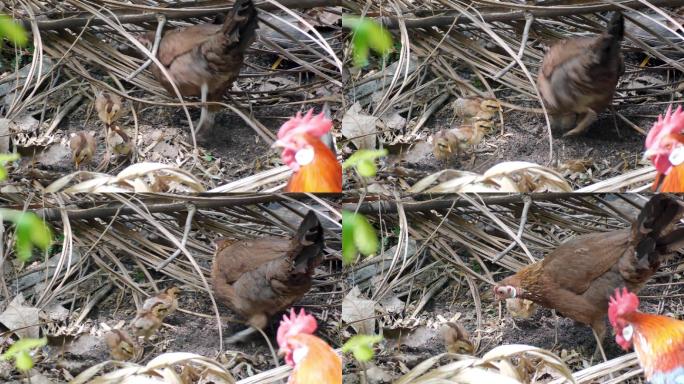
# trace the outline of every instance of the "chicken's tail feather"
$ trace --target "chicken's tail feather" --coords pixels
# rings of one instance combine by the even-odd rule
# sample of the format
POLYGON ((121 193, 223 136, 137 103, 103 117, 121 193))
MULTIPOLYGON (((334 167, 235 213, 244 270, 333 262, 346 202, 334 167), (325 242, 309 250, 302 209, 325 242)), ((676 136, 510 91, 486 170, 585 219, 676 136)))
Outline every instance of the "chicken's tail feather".
POLYGON ((614 40, 621 41, 624 36, 624 18, 621 12, 614 12, 610 20, 607 25, 607 33, 612 36, 614 40))
POLYGON ((635 252, 639 268, 655 269, 662 263, 661 257, 671 253, 679 247, 684 246, 684 229, 674 229, 682 215, 683 208, 675 198, 664 194, 657 194, 650 199, 639 214, 635 228, 637 232, 634 234, 637 240, 635 252))
POLYGON ((643 235, 655 238, 659 237, 669 230, 677 221, 681 216, 682 207, 678 201, 674 198, 665 194, 656 194, 648 201, 640 213, 637 219, 637 224, 639 232, 643 235))
POLYGON ((607 36, 600 40, 599 47, 600 54, 598 56, 600 64, 605 64, 614 60, 619 55, 620 43, 624 35, 624 18, 621 12, 614 12, 607 25, 606 32, 607 36))
POLYGON ((314 211, 310 210, 306 215, 301 223, 293 240, 297 244, 293 249, 295 250, 294 259, 295 264, 293 270, 294 274, 310 274, 320 261, 321 257, 321 252, 324 247, 324 239, 322 226, 314 211))
POLYGON ((242 53, 250 46, 255 36, 255 31, 258 26, 258 12, 252 0, 236 0, 233 8, 227 16, 222 27, 222 32, 225 37, 229 45, 236 45, 242 53))

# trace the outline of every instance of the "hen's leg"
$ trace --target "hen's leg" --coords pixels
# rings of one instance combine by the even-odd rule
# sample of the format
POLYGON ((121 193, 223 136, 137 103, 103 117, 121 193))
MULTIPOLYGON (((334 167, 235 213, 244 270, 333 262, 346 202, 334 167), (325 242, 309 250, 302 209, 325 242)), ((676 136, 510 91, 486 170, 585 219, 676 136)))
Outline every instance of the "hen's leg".
POLYGON ((234 334, 230 337, 224 341, 228 344, 235 344, 244 342, 253 334, 257 332, 255 328, 250 326, 250 327, 244 330, 238 332, 234 334))
POLYGON ((592 331, 596 340, 597 344, 596 349, 594 352, 593 357, 597 359, 602 358, 604 362, 607 360, 604 349, 603 350, 602 344, 605 337, 606 329, 605 320, 601 318, 601 322, 597 321, 592 324, 592 331))
POLYGON ((582 119, 575 128, 565 133, 562 137, 567 137, 580 135, 586 132, 589 127, 593 122, 597 120, 598 116, 596 112, 590 109, 589 109, 582 119))
POLYGON ((555 310, 552 310, 552 312, 555 318, 554 323, 554 343, 552 349, 556 347, 558 344, 558 337, 559 331, 558 333, 559 325, 559 317, 555 310))
MULTIPOLYGON (((203 105, 201 109, 200 117, 198 121, 195 125, 195 132, 197 140, 204 143, 211 141, 211 132, 215 122, 216 110, 217 109, 203 105)), ((206 103, 209 99, 213 100, 213 97, 209 97, 208 92, 208 86, 205 82, 201 87, 201 103, 206 103)))
POLYGON ((246 341, 248 337, 257 332, 257 328, 260 329, 264 329, 268 323, 268 317, 264 314, 256 314, 251 316, 248 322, 250 327, 246 329, 236 333, 225 341, 230 344, 238 343, 246 341))

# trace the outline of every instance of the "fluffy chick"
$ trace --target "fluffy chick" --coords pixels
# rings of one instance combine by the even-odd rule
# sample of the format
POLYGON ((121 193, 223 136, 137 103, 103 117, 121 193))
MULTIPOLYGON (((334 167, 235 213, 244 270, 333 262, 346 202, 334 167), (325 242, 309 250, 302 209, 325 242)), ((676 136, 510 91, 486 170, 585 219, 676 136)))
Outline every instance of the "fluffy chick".
POLYGON ((162 302, 157 302, 148 309, 144 309, 140 310, 132 322, 131 326, 137 336, 143 336, 146 341, 161 327, 163 317, 162 315, 167 309, 162 302))
POLYGON ((113 153, 118 155, 129 156, 132 152, 133 147, 133 143, 131 137, 121 128, 115 125, 108 131, 107 138, 107 143, 110 149, 111 148, 113 153))
POLYGON ((460 323, 452 322, 448 322, 441 330, 446 348, 449 353, 466 354, 473 354, 474 348, 470 340, 470 334, 460 323))
POLYGON ((145 300, 142 307, 142 311, 149 311, 156 307, 157 316, 162 320, 175 311, 178 306, 178 300, 177 296, 180 291, 179 287, 171 287, 145 300))
POLYGON ((138 357, 140 352, 139 348, 132 338, 124 330, 114 329, 104 335, 105 344, 109 347, 112 358, 116 360, 128 360, 138 357))
POLYGON ((484 98, 473 96, 469 97, 459 98, 452 103, 455 115, 464 119, 470 119, 476 117, 483 120, 492 120, 494 116, 498 111, 500 107, 500 104, 498 100, 490 98, 484 98))
POLYGON ((77 133, 72 133, 69 143, 69 146, 71 150, 73 161, 78 169, 82 164, 89 163, 92 159, 96 149, 96 141, 92 132, 81 131, 77 133))
POLYGON ((511 298, 507 298, 505 302, 508 313, 514 318, 523 319, 528 319, 532 317, 536 313, 537 309, 537 305, 533 302, 529 300, 525 299, 511 298))
POLYGON ((490 121, 486 120, 477 120, 471 125, 460 125, 459 127, 446 130, 442 130, 436 133, 433 138, 433 152, 438 160, 448 160, 453 157, 458 156, 462 153, 472 149, 480 143, 486 131, 490 130, 494 124, 490 121))
POLYGON ((116 94, 106 91, 96 91, 95 108, 101 121, 108 127, 115 123, 122 114, 122 98, 116 94))

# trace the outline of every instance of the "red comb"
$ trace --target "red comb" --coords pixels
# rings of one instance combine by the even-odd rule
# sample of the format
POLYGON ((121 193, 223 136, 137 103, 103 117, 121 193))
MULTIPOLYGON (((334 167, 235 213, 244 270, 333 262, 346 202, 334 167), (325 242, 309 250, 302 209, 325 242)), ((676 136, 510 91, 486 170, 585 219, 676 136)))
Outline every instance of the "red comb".
POLYGON ((303 117, 300 111, 292 118, 283 124, 279 130, 277 137, 281 140, 287 137, 295 134, 308 133, 315 137, 319 138, 331 130, 332 126, 332 121, 326 117, 323 112, 317 115, 313 116, 313 109, 310 109, 303 117))
POLYGON ((621 293, 620 288, 616 288, 614 294, 610 299, 608 311, 608 315, 610 323, 614 328, 616 325, 617 317, 628 313, 635 312, 639 305, 639 299, 635 294, 628 291, 626 287, 623 287, 621 293))
POLYGON ((658 171, 663 174, 667 174, 672 165, 669 160, 669 155, 672 151, 674 146, 682 145, 682 135, 684 132, 684 112, 680 105, 673 113, 672 106, 669 106, 664 117, 659 114, 658 120, 654 123, 652 128, 648 133, 645 143, 648 156, 658 171))
POLYGON ((315 317, 306 313, 302 307, 298 315, 292 307, 290 310, 290 317, 288 318, 287 314, 283 315, 283 318, 277 331, 277 342, 282 347, 286 341, 287 337, 302 333, 309 334, 313 334, 318 326, 315 317))

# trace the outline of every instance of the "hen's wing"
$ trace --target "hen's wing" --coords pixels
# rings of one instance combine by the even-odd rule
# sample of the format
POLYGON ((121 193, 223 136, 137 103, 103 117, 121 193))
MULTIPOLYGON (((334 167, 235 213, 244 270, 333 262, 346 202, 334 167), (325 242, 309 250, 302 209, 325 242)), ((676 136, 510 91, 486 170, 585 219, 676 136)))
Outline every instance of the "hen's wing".
POLYGON ((311 288, 311 275, 315 267, 320 261, 324 244, 322 227, 315 214, 311 210, 306 216, 292 239, 261 239, 247 242, 242 241, 227 245, 216 253, 212 270, 212 284, 217 295, 244 316, 249 317, 259 314, 274 314, 290 305, 311 288))
POLYGON ((168 67, 176 58, 189 52, 193 49, 202 44, 210 39, 221 30, 221 25, 207 24, 199 24, 191 27, 170 31, 165 33, 160 43, 158 51, 158 58, 162 64, 168 67))
POLYGON ((543 259, 542 264, 545 276, 553 283, 576 294, 583 294, 594 281, 613 267, 628 248, 629 244, 630 229, 592 233, 575 237, 562 244, 543 259))

